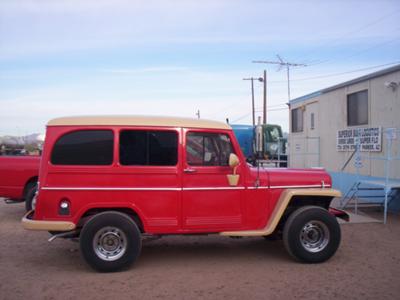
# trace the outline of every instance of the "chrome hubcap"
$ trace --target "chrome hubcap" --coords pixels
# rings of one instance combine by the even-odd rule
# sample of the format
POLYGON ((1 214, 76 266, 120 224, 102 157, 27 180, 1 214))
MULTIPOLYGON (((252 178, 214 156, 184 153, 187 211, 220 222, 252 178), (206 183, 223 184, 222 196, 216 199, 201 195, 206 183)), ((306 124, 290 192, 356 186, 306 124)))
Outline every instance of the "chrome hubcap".
POLYGON ((314 220, 305 224, 300 233, 300 239, 301 243, 305 250, 314 253, 319 252, 326 248, 329 242, 330 238, 330 234, 327 226, 323 223, 319 221, 314 220))
POLYGON ((125 233, 118 228, 109 226, 101 229, 95 234, 93 241, 93 248, 96 254, 100 259, 108 261, 114 261, 118 259, 123 256, 126 251, 127 245, 127 239, 125 233))
POLYGON ((37 196, 36 193, 32 199, 31 206, 32 210, 35 210, 36 204, 37 196))

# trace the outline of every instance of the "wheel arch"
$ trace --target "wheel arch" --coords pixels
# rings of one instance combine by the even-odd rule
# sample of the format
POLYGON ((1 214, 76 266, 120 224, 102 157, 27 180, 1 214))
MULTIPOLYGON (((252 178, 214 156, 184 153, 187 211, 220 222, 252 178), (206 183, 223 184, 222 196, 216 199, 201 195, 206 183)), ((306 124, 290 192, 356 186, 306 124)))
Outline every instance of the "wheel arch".
POLYGON ((333 198, 337 197, 341 197, 341 192, 337 190, 321 188, 322 189, 287 189, 282 192, 270 216, 265 228, 257 230, 238 231, 222 232, 219 234, 226 236, 266 236, 272 234, 285 220, 290 215, 290 211, 302 206, 310 205, 319 206, 328 209, 333 198))
POLYGON ((37 183, 38 179, 38 176, 33 176, 31 177, 25 182, 22 194, 23 199, 25 199, 26 196, 29 191, 29 188, 30 184, 37 183))
POLYGON ((301 207, 308 206, 317 206, 328 210, 331 202, 335 197, 341 197, 341 192, 337 190, 331 189, 290 189, 283 191, 271 215, 269 224, 271 233, 273 233, 276 229, 280 229, 284 224, 287 219, 290 215, 294 211, 301 207))
POLYGON ((126 214, 128 216, 136 223, 142 233, 146 231, 145 230, 144 224, 141 217, 140 216, 132 207, 121 206, 119 207, 96 207, 88 208, 83 212, 80 215, 77 219, 77 226, 82 228, 84 224, 94 216, 100 213, 108 211, 115 211, 126 214))
POLYGON ((299 192, 292 196, 287 204, 285 209, 281 215, 279 221, 274 229, 274 231, 278 229, 279 230, 283 229, 283 227, 290 215, 299 208, 309 206, 320 207, 328 211, 331 203, 334 198, 340 196, 328 194, 308 194, 299 192))

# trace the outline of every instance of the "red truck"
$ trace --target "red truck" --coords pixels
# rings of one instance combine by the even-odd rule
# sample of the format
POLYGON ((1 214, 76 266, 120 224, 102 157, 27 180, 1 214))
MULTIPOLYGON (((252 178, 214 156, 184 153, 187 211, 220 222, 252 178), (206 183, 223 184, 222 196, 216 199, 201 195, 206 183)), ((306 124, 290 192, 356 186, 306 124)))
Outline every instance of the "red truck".
POLYGON ((95 269, 101 271, 116 271, 129 266, 137 259, 141 250, 143 236, 159 236, 175 234, 216 234, 232 237, 243 237, 252 236, 267 237, 273 234, 282 237, 285 246, 290 255, 301 262, 318 263, 327 260, 336 252, 340 242, 340 227, 335 216, 347 217, 344 213, 330 208, 331 199, 342 196, 339 191, 331 189, 331 177, 322 169, 268 169, 253 167, 247 163, 230 125, 213 121, 179 118, 124 116, 94 116, 89 117, 70 117, 54 119, 48 123, 40 170, 36 209, 26 214, 22 220, 23 227, 30 230, 42 230, 52 232, 52 238, 79 238, 81 252, 86 262, 95 269))
POLYGON ((0 156, 0 197, 5 197, 7 202, 25 202, 26 209, 27 211, 32 210, 34 203, 32 203, 35 194, 39 170, 40 156, 0 156))

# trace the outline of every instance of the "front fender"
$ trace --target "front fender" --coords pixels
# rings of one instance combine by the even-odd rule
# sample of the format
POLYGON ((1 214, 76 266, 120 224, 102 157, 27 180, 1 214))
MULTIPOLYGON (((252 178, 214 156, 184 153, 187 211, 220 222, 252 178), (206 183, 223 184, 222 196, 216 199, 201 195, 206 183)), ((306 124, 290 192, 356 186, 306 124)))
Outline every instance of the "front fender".
POLYGON ((323 188, 319 189, 287 189, 282 192, 276 204, 268 222, 265 228, 256 230, 237 231, 221 232, 220 235, 229 236, 266 236, 272 234, 275 230, 284 213, 290 202, 295 196, 328 197, 330 198, 339 197, 342 195, 340 191, 333 189, 328 189, 323 188))

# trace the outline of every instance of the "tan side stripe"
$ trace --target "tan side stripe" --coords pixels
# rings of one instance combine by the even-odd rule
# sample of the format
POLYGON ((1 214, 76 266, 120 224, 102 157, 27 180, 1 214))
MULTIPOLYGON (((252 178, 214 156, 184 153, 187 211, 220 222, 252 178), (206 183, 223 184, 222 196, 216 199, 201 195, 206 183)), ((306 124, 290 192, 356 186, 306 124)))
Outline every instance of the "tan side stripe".
POLYGON ((92 191, 98 190, 99 191, 181 191, 210 190, 242 190, 246 188, 244 187, 207 187, 185 188, 161 188, 163 187, 157 188, 132 188, 116 187, 118 188, 110 187, 43 187, 40 189, 45 190, 62 190, 81 191, 85 190, 92 191))
POLYGON ((191 191, 194 190, 242 190, 246 188, 244 187, 198 187, 194 188, 183 188, 183 190, 191 191))
POLYGON ((113 191, 131 191, 129 190, 138 191, 179 191, 182 189, 180 188, 133 188, 115 187, 117 188, 111 187, 43 187, 40 189, 45 190, 92 190, 113 191))
POLYGON ((318 188, 331 187, 331 185, 327 185, 327 184, 323 186, 321 185, 302 185, 282 186, 270 186, 271 189, 276 189, 293 188, 318 188))
MULTIPOLYGON (((183 190, 184 191, 207 190, 241 190, 246 189, 246 187, 240 186, 242 187, 205 187, 183 188, 179 188, 157 187, 153 188, 137 187, 131 187, 133 188, 125 187, 41 187, 42 190, 84 190, 115 191, 179 191, 183 190)), ((324 188, 320 185, 299 185, 297 186, 271 186, 247 187, 247 189, 253 190, 254 189, 276 189, 299 188, 324 188)), ((330 185, 323 186, 329 188, 330 185)))

